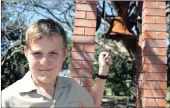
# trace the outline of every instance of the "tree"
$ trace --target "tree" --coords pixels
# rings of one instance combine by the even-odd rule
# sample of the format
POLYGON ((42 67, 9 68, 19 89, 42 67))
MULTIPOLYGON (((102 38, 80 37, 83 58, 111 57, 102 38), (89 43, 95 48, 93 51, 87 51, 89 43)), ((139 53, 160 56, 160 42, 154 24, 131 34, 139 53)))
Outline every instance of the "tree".
POLYGON ((26 62, 26 58, 25 58, 23 53, 24 41, 26 25, 25 26, 24 20, 25 16, 23 15, 18 15, 15 20, 10 18, 16 13, 13 13, 9 12, 8 7, 11 4, 3 2, 2 2, 1 1, 2 5, 1 9, 3 10, 2 13, 2 19, 1 17, 2 23, 1 30, 2 34, 1 43, 2 43, 1 48, 2 48, 1 59, 1 79, 2 83, 1 87, 2 89, 6 87, 22 77, 22 76, 28 69, 27 63, 26 62))

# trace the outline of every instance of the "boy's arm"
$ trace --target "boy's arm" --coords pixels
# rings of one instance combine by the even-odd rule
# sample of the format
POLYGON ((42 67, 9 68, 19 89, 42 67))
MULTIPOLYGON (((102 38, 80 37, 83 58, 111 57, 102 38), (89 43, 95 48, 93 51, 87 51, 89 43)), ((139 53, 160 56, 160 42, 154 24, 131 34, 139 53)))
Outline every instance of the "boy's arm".
MULTIPOLYGON (((96 78, 96 80, 90 92, 94 99, 94 102, 95 106, 93 107, 100 107, 102 100, 104 90, 106 81, 106 79, 104 79, 96 78)), ((101 52, 99 56, 99 70, 98 75, 100 75, 107 76, 109 69, 110 65, 112 64, 112 60, 110 54, 109 56, 109 52, 101 52)))

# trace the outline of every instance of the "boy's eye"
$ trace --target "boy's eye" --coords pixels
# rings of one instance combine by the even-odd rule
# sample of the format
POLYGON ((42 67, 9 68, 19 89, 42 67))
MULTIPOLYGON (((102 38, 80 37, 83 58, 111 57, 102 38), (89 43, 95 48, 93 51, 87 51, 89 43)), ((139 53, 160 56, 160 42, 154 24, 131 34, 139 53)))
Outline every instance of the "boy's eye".
POLYGON ((58 53, 54 52, 49 53, 53 55, 58 55, 58 53))
POLYGON ((40 55, 42 53, 38 52, 34 52, 36 53, 33 53, 33 55, 40 55))

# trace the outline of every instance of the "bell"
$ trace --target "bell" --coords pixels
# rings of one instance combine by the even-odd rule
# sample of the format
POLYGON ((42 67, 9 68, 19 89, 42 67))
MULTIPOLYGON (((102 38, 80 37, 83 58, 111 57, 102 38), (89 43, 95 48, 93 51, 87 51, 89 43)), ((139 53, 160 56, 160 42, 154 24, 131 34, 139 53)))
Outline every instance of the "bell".
POLYGON ((103 36, 103 38, 108 39, 119 40, 130 39, 134 39, 135 38, 134 34, 129 31, 125 23, 123 18, 119 16, 115 17, 113 20, 113 24, 112 22, 111 27, 109 31, 106 35, 103 36))

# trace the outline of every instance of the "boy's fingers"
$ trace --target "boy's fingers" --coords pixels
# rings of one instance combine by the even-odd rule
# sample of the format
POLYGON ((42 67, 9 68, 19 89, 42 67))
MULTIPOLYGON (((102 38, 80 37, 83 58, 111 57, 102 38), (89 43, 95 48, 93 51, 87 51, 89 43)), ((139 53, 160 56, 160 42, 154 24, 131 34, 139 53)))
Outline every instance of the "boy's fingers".
POLYGON ((106 64, 110 66, 112 64, 111 57, 110 55, 106 55, 105 58, 106 64))
POLYGON ((106 52, 106 57, 109 57, 109 52, 106 52))
POLYGON ((108 51, 104 51, 99 54, 105 59, 106 64, 110 66, 112 63, 112 61, 110 53, 108 51))
POLYGON ((113 64, 112 63, 112 60, 110 55, 109 57, 109 65, 113 64))
POLYGON ((106 52, 105 53, 104 51, 100 53, 100 55, 105 56, 106 52))
POLYGON ((106 59, 106 63, 109 65, 113 64, 112 63, 111 56, 110 56, 106 59))
POLYGON ((107 51, 104 56, 105 60, 106 59, 109 57, 109 53, 107 51))

